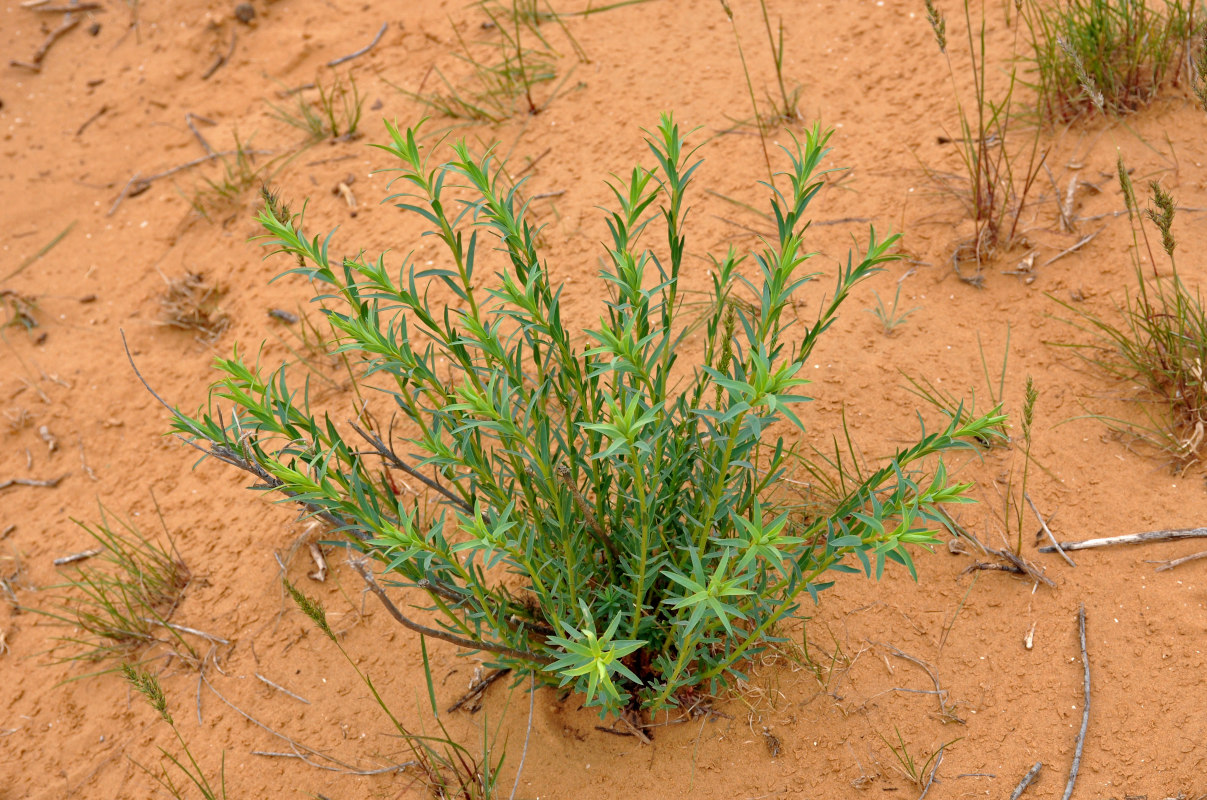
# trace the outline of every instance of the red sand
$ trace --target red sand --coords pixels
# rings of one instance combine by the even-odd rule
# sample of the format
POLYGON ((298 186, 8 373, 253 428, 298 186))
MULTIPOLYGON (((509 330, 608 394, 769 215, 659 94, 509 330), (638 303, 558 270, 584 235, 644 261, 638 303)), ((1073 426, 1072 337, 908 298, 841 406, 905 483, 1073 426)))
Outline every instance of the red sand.
MULTIPOLYGON (((155 389, 193 410, 214 378, 209 362, 237 344, 274 365, 293 339, 266 311, 296 308, 310 298, 301 282, 267 280, 286 267, 246 240, 256 232, 252 190, 203 220, 188 206, 213 164, 158 180, 112 209, 133 175, 150 175, 205 155, 186 125, 186 113, 214 121, 197 124, 216 149, 234 144, 287 154, 300 133, 269 118, 280 87, 331 79, 324 63, 366 45, 384 21, 390 27, 373 51, 343 65, 366 95, 364 140, 315 146, 282 165, 273 180, 288 199, 310 197, 307 220, 312 234, 338 225, 346 248, 417 247, 419 228, 380 201, 389 164, 365 143, 384 138, 381 117, 412 125, 425 112, 385 82, 411 90, 434 86, 433 65, 458 82, 467 72, 452 55, 454 23, 466 38, 489 40, 480 11, 428 0, 384 10, 362 3, 257 2, 250 27, 233 20, 233 3, 111 1, 50 48, 41 73, 5 66, 0 73, 4 167, 0 276, 7 276, 71 222, 70 234, 1 289, 35 300, 36 328, 6 327, 0 349, 0 478, 64 478, 57 486, 0 489, 0 566, 24 606, 42 607, 58 577, 51 561, 89 545, 71 519, 97 519, 97 502, 156 531, 152 490, 194 578, 173 620, 229 640, 204 673, 215 688, 244 711, 307 746, 366 770, 407 758, 338 652, 283 600, 274 552, 284 555, 305 529, 231 471, 164 437, 166 413, 137 382, 121 350, 120 329, 155 389), (226 293, 219 299, 231 325, 214 343, 163 325, 161 303, 168 280, 194 271, 226 293), (350 174, 360 212, 354 218, 333 188, 350 174), (271 689, 257 673, 309 700, 309 705, 271 689), (38 430, 46 425, 59 447, 50 453, 38 430), (236 36, 232 57, 204 78, 236 36)), ((536 694, 530 743, 516 796, 578 799, 905 796, 921 793, 896 769, 897 732, 916 759, 948 743, 928 798, 1005 797, 1036 761, 1045 763, 1029 798, 1053 798, 1063 792, 1084 703, 1075 613, 1084 602, 1093 672, 1092 710, 1075 798, 1207 796, 1206 559, 1155 573, 1153 563, 1200 550, 1193 542, 1086 551, 1075 568, 1036 552, 1028 516, 1024 555, 1047 571, 1056 589, 997 572, 960 574, 971 561, 942 552, 918 555, 919 582, 891 570, 880 584, 842 575, 807 624, 813 670, 797 659, 767 659, 746 685, 716 703, 717 717, 658 730, 653 744, 599 732, 578 698, 536 694), (926 663, 947 697, 943 716, 926 663)), ((1207 507, 1199 465, 1180 475, 1109 436, 1083 409, 1138 417, 1129 389, 1046 343, 1086 340, 1057 319, 1056 297, 1107 313, 1133 279, 1126 219, 1113 175, 1117 147, 1132 167, 1137 186, 1158 178, 1188 209, 1207 207, 1203 112, 1176 88, 1143 113, 1115 122, 1083 120, 1043 136, 1062 198, 1072 175, 1081 183, 1076 233, 1060 232, 1053 185, 1042 174, 1021 225, 1038 264, 1102 229, 1078 252, 1035 270, 1034 282, 1004 274, 1030 252, 1026 245, 988 267, 982 291, 956 280, 947 261, 968 227, 958 202, 935 192, 920 166, 956 173, 960 164, 942 134, 958 128, 945 69, 919 3, 831 1, 770 4, 786 26, 787 76, 803 85, 803 117, 836 126, 829 163, 853 168, 813 205, 816 222, 861 218, 902 231, 912 262, 899 264, 859 288, 816 354, 808 430, 826 443, 844 406, 864 453, 878 457, 915 434, 917 405, 896 368, 986 400, 977 335, 991 363, 999 363, 1010 330, 1006 409, 1017 414, 1028 374, 1040 391, 1033 453, 1050 472, 1033 471, 1029 491, 1063 540, 1203 524, 1207 507), (868 313, 906 272, 902 303, 920 308, 891 338, 868 313)), ((564 192, 537 205, 555 275, 567 282, 568 316, 589 325, 596 313, 604 178, 647 158, 639 131, 669 109, 701 138, 751 115, 731 30, 719 4, 653 1, 566 23, 592 61, 576 64, 561 31, 559 73, 576 69, 557 97, 539 114, 455 131, 479 146, 495 139, 516 165, 533 163, 529 192, 564 192)), ((136 764, 160 762, 157 744, 178 753, 170 732, 115 674, 62 683, 88 670, 51 663, 46 651, 65 629, 4 602, 0 611, 0 798, 167 796, 136 764)), ((155 661, 181 731, 213 777, 224 752, 230 797, 423 797, 424 790, 408 775, 349 776, 252 751, 288 752, 289 745, 244 719, 178 661, 155 661)), ((289 564, 289 577, 325 602, 346 646, 408 724, 422 725, 423 674, 416 640, 361 597, 357 577, 332 553, 332 575, 314 583, 305 547, 289 564)), ((750 128, 709 140, 696 187, 692 255, 754 244, 759 218, 702 192, 703 187, 759 205, 764 152, 750 128)), ((499 682, 487 693, 482 712, 447 717, 471 749, 495 727, 509 796, 528 726, 528 696, 499 682)), ((958 461, 983 503, 960 509, 963 524, 1001 547, 1002 491, 1021 454, 995 450, 983 463, 958 461)), ((60 19, 9 3, 0 13, 5 58, 29 59, 60 19)), ((757 4, 734 5, 759 95, 774 86, 757 4)), ((1204 214, 1178 213, 1179 269, 1193 287, 1204 278, 1204 214)), ((818 225, 815 264, 831 271, 852 241, 866 238, 866 222, 818 225)), ((433 645, 437 695, 449 704, 467 685, 475 664, 433 645)), ((1010 44, 999 4, 990 2, 991 64, 1003 64, 1010 44)), ((349 397, 321 391, 326 406, 347 409, 349 397)), ((950 23, 957 70, 962 24, 950 23)))

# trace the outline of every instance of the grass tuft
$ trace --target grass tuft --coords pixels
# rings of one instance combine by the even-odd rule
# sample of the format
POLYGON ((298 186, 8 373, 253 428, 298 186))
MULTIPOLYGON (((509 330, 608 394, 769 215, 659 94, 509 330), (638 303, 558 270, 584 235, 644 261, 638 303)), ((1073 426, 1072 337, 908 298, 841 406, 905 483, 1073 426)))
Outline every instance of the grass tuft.
POLYGON ((329 86, 323 84, 322 79, 316 80, 315 85, 318 97, 312 101, 305 98, 300 90, 291 95, 296 99, 295 107, 291 109, 269 103, 272 112, 271 117, 305 133, 307 145, 327 140, 350 141, 360 138, 359 125, 362 114, 364 100, 354 79, 350 74, 345 82, 337 73, 329 86))
MULTIPOLYGON (((471 69, 469 88, 462 88, 450 81, 441 70, 433 66, 424 82, 433 74, 443 87, 426 93, 421 90, 414 92, 395 86, 397 90, 443 116, 452 118, 495 123, 522 113, 534 115, 543 111, 556 96, 569 74, 539 103, 535 90, 557 79, 556 61, 560 57, 539 27, 545 17, 531 0, 513 0, 510 7, 494 2, 481 2, 477 4, 488 20, 482 26, 494 33, 489 40, 469 43, 454 26, 459 51, 453 54, 471 69)), ((560 25, 570 41, 581 51, 565 26, 560 25)))
POLYGON ((1192 90, 1203 109, 1207 112, 1207 21, 1200 24, 1192 41, 1191 67, 1192 71, 1191 82, 1192 90))
POLYGON ((1130 214, 1132 237, 1131 254, 1136 281, 1136 290, 1127 292, 1112 320, 1053 297, 1056 302, 1076 316, 1069 323, 1093 336, 1094 342, 1070 345, 1078 355, 1101 370, 1135 386, 1144 421, 1126 420, 1090 413, 1113 430, 1168 454, 1181 470, 1200 460, 1207 440, 1207 382, 1204 378, 1204 367, 1207 363, 1207 317, 1200 293, 1189 288, 1181 278, 1174 255, 1177 243, 1174 231, 1175 204, 1172 195, 1156 182, 1150 183, 1152 205, 1142 210, 1137 207, 1134 189, 1120 157, 1118 174, 1122 192, 1130 214), (1145 226, 1146 220, 1156 226, 1170 271, 1161 275, 1145 226), (1143 247, 1153 268, 1147 275, 1139 255, 1143 247))
POLYGON ((100 522, 92 526, 73 519, 96 542, 85 558, 67 567, 66 581, 50 588, 66 592, 57 596, 49 609, 30 609, 71 626, 75 629, 71 635, 59 638, 53 652, 68 651, 58 659, 59 663, 80 661, 100 662, 112 659, 129 660, 151 646, 165 645, 189 662, 198 663, 198 653, 177 627, 169 623, 190 580, 190 574, 170 540, 167 547, 153 543, 129 523, 119 520, 116 528, 102 506, 100 522))
POLYGON ((491 800, 496 797, 498 778, 506 754, 500 754, 495 762, 491 760, 492 744, 483 724, 483 758, 475 757, 470 750, 457 742, 446 728, 437 706, 426 643, 421 637, 421 652, 431 711, 440 733, 436 735, 414 733, 402 723, 387 704, 369 675, 360 668, 327 624, 325 611, 321 603, 307 596, 291 584, 285 581, 285 587, 297 606, 334 644, 368 690, 378 707, 383 711, 407 746, 432 797, 437 799, 454 798, 461 800, 491 800))
POLYGON ((902 286, 902 282, 898 280, 892 304, 886 306, 878 292, 873 291, 876 301, 876 307, 865 310, 874 315, 879 322, 884 336, 891 336, 899 326, 903 324, 912 314, 922 307, 918 306, 903 311, 899 311, 899 303, 902 286))
POLYGON ((1046 121, 1065 122, 1092 111, 1114 115, 1130 113, 1148 105, 1164 85, 1177 79, 1192 38, 1193 1, 1167 0, 1162 4, 1131 0, 1061 0, 1054 2, 1027 0, 1023 16, 1027 24, 1040 114, 1046 121))
MULTIPOLYGON (((1008 88, 1000 100, 993 99, 987 90, 986 45, 986 25, 983 0, 979 27, 973 23, 970 0, 963 1, 969 56, 969 68, 974 89, 972 102, 966 106, 962 99, 948 44, 945 17, 932 0, 925 0, 928 20, 947 65, 960 125, 959 135, 941 137, 940 142, 957 146, 964 173, 956 183, 936 172, 927 170, 941 190, 960 198, 974 224, 973 236, 958 245, 951 259, 959 279, 979 288, 984 284, 983 264, 996 253, 1013 245, 1027 198, 1046 156, 1039 149, 1039 127, 1033 133, 1025 171, 1018 170, 1023 152, 1015 143, 1014 94, 1018 84, 1016 68, 1010 67, 1008 88), (972 263, 976 266, 970 275, 961 269, 961 263, 972 263)), ((1014 25, 1016 43, 1019 22, 1016 14, 1014 25)))

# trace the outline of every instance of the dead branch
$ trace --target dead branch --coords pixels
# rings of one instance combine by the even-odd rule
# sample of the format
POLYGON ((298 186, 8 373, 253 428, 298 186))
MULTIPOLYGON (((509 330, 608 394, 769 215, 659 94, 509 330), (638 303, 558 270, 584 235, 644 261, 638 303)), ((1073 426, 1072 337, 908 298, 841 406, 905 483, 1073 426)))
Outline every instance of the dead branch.
POLYGON ((367 53, 376 46, 388 28, 388 22, 384 22, 376 35, 373 39, 367 46, 347 55, 332 60, 326 63, 328 67, 334 67, 363 55, 367 53))
POLYGON ((404 472, 440 494, 466 512, 472 515, 474 511, 468 503, 438 483, 412 468, 399 457, 377 436, 362 429, 353 421, 349 420, 351 427, 363 438, 370 443, 380 456, 395 468, 404 472))
POLYGON ((1011 794, 1010 800, 1017 800, 1038 775, 1042 768, 1042 762, 1037 762, 1026 774, 1011 794))
MULTIPOLYGON (((47 38, 34 54, 29 62, 25 62, 13 59, 9 62, 11 66, 27 69, 36 72, 40 72, 43 60, 53 45, 57 40, 79 24, 81 18, 70 13, 66 13, 59 26, 50 32, 47 38)), ((79 8, 65 7, 55 7, 60 11, 82 10, 79 8)))
POLYGON ((1185 563, 1199 559, 1207 558, 1207 551, 1203 551, 1198 553, 1175 559, 1163 561, 1146 561, 1146 563, 1151 563, 1160 564, 1155 571, 1158 572, 1170 570, 1185 563))
POLYGON ((1073 791, 1083 751, 1085 737, 1087 730, 1091 703, 1090 688, 1090 670, 1086 642, 1086 617, 1084 603, 1079 607, 1078 620, 1081 652, 1084 669, 1084 686, 1083 719, 1076 743, 1074 756, 1066 788, 1062 800, 1069 800, 1073 791))
MULTIPOLYGON (((1082 541, 1060 542, 1058 546, 1065 551, 1089 549, 1122 544, 1131 544, 1158 541, 1171 541, 1194 538, 1207 538, 1207 526, 1198 528, 1159 530, 1142 533, 1093 539, 1082 541)), ((1052 546, 1044 546, 1039 548, 1039 552, 1053 552, 1056 548, 1052 546)))
POLYGON ((8 479, 0 482, 0 490, 6 489, 12 486, 21 486, 51 488, 55 487, 71 473, 67 473, 56 478, 43 480, 19 478, 8 479))
POLYGON ((510 656, 525 661, 537 663, 548 663, 554 659, 488 642, 479 642, 459 637, 441 630, 421 625, 406 617, 389 598, 366 565, 364 561, 352 560, 351 565, 361 576, 369 588, 378 598, 391 616, 398 622, 412 631, 471 650, 484 650, 510 656))
POLYGON ((447 713, 452 713, 458 710, 464 705, 484 693, 489 686, 511 672, 510 668, 494 669, 485 677, 476 682, 465 694, 452 705, 446 709, 447 713))
POLYGON ((218 55, 215 62, 202 73, 201 80, 208 80, 213 74, 233 57, 235 51, 237 38, 234 30, 232 30, 232 35, 230 45, 227 53, 218 55))
POLYGON ((1067 563, 1074 568, 1078 565, 1061 549, 1047 523, 1028 494, 1024 493, 1025 498, 1039 520, 1042 529, 1052 543, 1056 550, 1067 563))

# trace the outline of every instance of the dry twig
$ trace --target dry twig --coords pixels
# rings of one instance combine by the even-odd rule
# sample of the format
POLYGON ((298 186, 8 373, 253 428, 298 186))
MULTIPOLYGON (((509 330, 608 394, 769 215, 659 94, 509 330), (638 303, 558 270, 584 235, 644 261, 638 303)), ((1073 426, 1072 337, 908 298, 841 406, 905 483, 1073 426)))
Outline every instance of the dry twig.
POLYGON ((87 550, 54 559, 52 563, 56 566, 63 566, 83 561, 98 555, 103 552, 103 548, 93 548, 87 550))
MULTIPOLYGON (((1170 541, 1194 538, 1207 538, 1207 526, 1198 528, 1159 530, 1142 533, 1093 539, 1077 542, 1060 542, 1058 547, 1067 551, 1089 549, 1122 544, 1131 544, 1155 541, 1170 541)), ((1057 548, 1053 546, 1044 546, 1039 548, 1039 552, 1052 552, 1057 548)))
POLYGON ((868 641, 869 643, 884 648, 897 657, 908 661, 923 669, 931 679, 934 685, 936 695, 940 705, 940 714, 942 719, 963 723, 964 721, 955 714, 953 710, 948 707, 946 701, 947 693, 942 688, 938 679, 928 664, 920 659, 910 655, 891 645, 884 643, 868 641))
POLYGON ((447 713, 452 713, 458 710, 467 703, 483 694, 488 687, 498 680, 511 672, 510 668, 492 670, 487 676, 475 682, 467 692, 451 706, 446 709, 447 713))
POLYGON ((94 122, 111 109, 107 104, 103 104, 100 109, 87 119, 77 130, 75 135, 79 136, 94 122))
POLYGON ((1062 800, 1069 800, 1073 791, 1083 752, 1084 742, 1088 724, 1091 703, 1090 690, 1090 667, 1088 659, 1085 628, 1086 620, 1084 604, 1079 607, 1078 620, 1081 651, 1084 670, 1084 686, 1083 719, 1076 743, 1074 756, 1066 788, 1062 800))
MULTIPOLYGON (((34 54, 29 62, 24 62, 12 58, 9 62, 11 66, 27 69, 36 72, 40 72, 43 60, 53 45, 57 40, 79 24, 81 18, 67 12, 58 27, 51 31, 46 39, 34 54)), ((81 9, 69 7, 54 7, 59 11, 72 11, 81 9)), ((48 9, 42 7, 43 11, 48 9)))
POLYGON ((1093 233, 1085 236, 1073 245, 1057 254, 1040 265, 1040 268, 1046 267, 1058 260, 1066 256, 1075 252, 1090 242, 1105 229, 1105 226, 1093 233))
POLYGON ((66 5, 54 5, 44 4, 35 6, 31 6, 32 10, 42 13, 64 13, 88 11, 103 11, 104 9, 100 3, 94 2, 81 2, 79 3, 70 3, 66 5))
POLYGON ((1011 794, 1010 800, 1017 800, 1038 775, 1042 768, 1042 762, 1037 762, 1026 774, 1011 794))
POLYGON ((310 701, 303 697, 292 692, 284 687, 265 677, 258 672, 254 672, 255 676, 264 683, 270 687, 306 704, 310 704, 310 701))
POLYGON ((213 74, 233 57, 235 50, 237 38, 234 30, 232 30, 232 35, 230 45, 227 53, 218 55, 215 62, 202 73, 201 80, 208 80, 213 74))
POLYGON ((1028 494, 1024 494, 1025 498, 1030 505, 1032 509, 1039 521, 1042 529, 1052 543, 1056 550, 1067 563, 1074 568, 1078 565, 1061 549, 1047 523, 1028 494))
POLYGON ((0 490, 8 488, 12 486, 22 486, 52 488, 57 486, 70 472, 56 478, 44 480, 18 478, 8 479, 0 482, 0 490))
POLYGON ((376 35, 373 39, 367 46, 347 55, 332 60, 326 63, 328 67, 334 67, 365 54, 369 52, 372 48, 376 46, 388 28, 388 22, 384 22, 376 35))
POLYGON ((212 126, 216 124, 214 121, 188 111, 185 116, 186 125, 193 134, 208 155, 214 155, 215 151, 201 134, 195 125, 194 120, 203 122, 212 126))
POLYGON ((928 793, 934 781, 935 776, 943 758, 944 751, 947 745, 942 745, 937 754, 928 779, 918 800, 924 800, 928 793))
POLYGON ((1153 563, 1160 564, 1155 571, 1158 572, 1170 570, 1185 563, 1199 559, 1207 558, 1207 551, 1203 551, 1198 553, 1175 559, 1163 561, 1148 561, 1145 563, 1153 563))
POLYGON ((530 704, 528 724, 526 731, 524 744, 512 791, 509 800, 514 800, 518 788, 518 784, 523 771, 532 727, 534 708, 535 686, 535 675, 530 676, 530 704))

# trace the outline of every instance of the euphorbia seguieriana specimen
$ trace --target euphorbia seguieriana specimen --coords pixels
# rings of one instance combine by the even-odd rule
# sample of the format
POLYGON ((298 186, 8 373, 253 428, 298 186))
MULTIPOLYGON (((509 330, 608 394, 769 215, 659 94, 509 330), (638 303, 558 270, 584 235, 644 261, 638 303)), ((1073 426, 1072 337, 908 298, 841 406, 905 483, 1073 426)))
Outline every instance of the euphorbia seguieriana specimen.
POLYGON ((350 544, 375 560, 386 583, 413 588, 407 599, 425 598, 439 629, 408 626, 490 655, 495 662, 580 691, 605 714, 638 704, 652 712, 682 703, 694 687, 716 692, 775 637, 777 624, 796 613, 804 593, 816 600, 832 571, 881 576, 886 560, 914 569, 909 546, 932 544, 944 518, 940 505, 964 501, 968 484, 951 483, 939 455, 993 434, 998 412, 925 432, 876 471, 839 482, 823 513, 794 511, 776 489, 799 457, 779 430, 808 441, 798 414, 810 354, 854 286, 891 260, 896 236, 880 239, 872 228, 860 259, 849 255, 828 292, 807 269, 806 212, 824 184, 818 169, 831 133, 816 126, 785 152, 788 166, 767 189, 775 229, 749 257, 730 251, 708 263, 687 254, 687 194, 700 163, 671 116, 646 139, 655 164, 612 180, 613 208, 604 212, 609 236, 597 285, 554 282, 527 204, 492 152, 475 158, 463 142, 446 147, 450 160, 438 161, 414 131, 388 126, 398 209, 421 218, 442 252, 423 264, 389 255, 332 258, 332 236, 306 238, 302 219, 271 202, 259 216, 269 247, 295 262, 290 272, 313 280, 340 343, 405 423, 405 445, 395 450, 392 433, 316 417, 305 394, 289 388, 285 366, 266 376, 240 358, 221 359, 208 411, 176 417, 174 427, 219 459, 257 474, 259 484, 303 505, 347 534, 350 544), (568 329, 561 299, 580 290, 607 299, 595 328, 568 329), (809 283, 819 310, 809 324, 797 321, 809 283), (685 303, 685 273, 696 269, 695 285, 712 285, 685 303), (422 493, 398 492, 391 471, 422 493))

